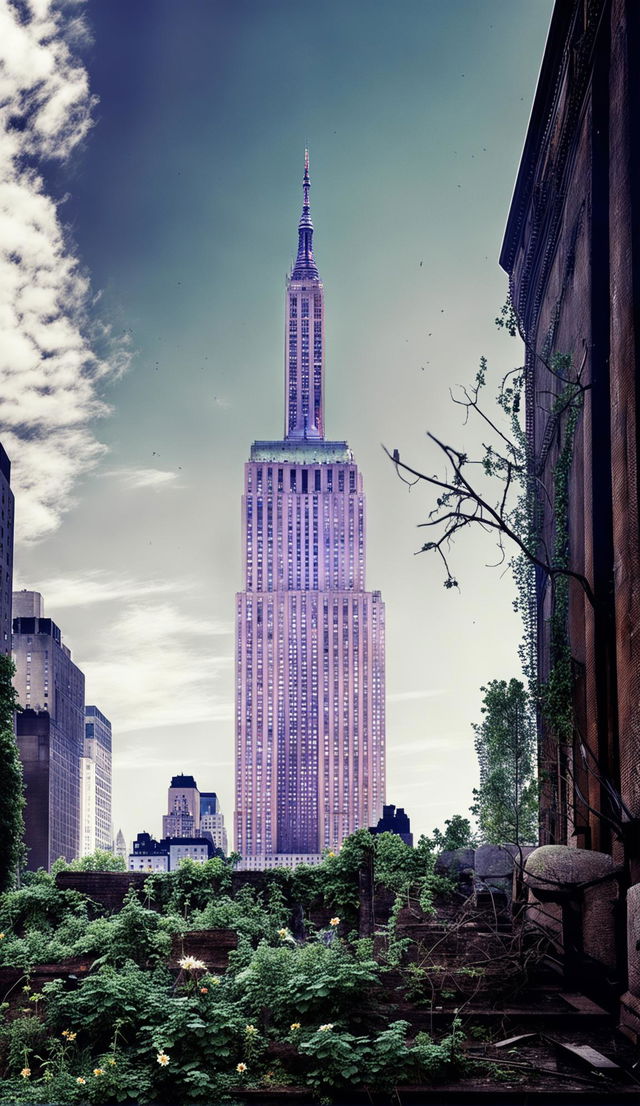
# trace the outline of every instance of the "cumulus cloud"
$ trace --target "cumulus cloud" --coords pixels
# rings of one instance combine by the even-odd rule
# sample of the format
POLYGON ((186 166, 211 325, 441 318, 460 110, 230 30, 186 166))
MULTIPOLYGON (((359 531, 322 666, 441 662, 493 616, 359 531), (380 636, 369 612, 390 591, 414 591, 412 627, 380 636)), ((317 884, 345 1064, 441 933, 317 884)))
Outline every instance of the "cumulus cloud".
POLYGON ((131 490, 154 488, 158 489, 171 484, 176 481, 178 474, 172 471, 152 468, 122 468, 107 470, 101 475, 110 478, 117 479, 124 488, 131 490))
POLYGON ((102 381, 125 368, 126 348, 111 346, 108 327, 97 334, 89 319, 91 288, 62 224, 58 204, 47 192, 41 170, 47 161, 64 161, 88 134, 94 102, 85 69, 72 50, 83 34, 80 0, 22 0, 21 4, 0 0, 0 436, 13 465, 13 485, 17 496, 16 534, 23 541, 35 541, 58 527, 62 513, 72 504, 72 491, 79 475, 96 463, 104 451, 91 428, 91 422, 109 410, 99 394, 102 381), (98 345, 111 349, 107 355, 96 355, 98 345))
POLYGON ((232 625, 192 616, 171 602, 130 604, 111 623, 105 622, 95 640, 98 651, 82 663, 87 682, 87 692, 91 700, 103 705, 119 733, 232 719, 232 705, 228 698, 216 696, 216 678, 231 666, 232 658, 228 642, 224 641, 222 651, 216 653, 215 640, 231 635, 232 625))

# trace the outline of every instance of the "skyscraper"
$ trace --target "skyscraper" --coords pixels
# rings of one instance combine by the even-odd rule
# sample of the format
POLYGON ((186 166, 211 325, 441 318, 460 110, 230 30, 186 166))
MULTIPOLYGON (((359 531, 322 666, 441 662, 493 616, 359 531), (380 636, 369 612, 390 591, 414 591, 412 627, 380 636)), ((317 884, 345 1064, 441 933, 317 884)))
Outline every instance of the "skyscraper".
POLYGON ((346 442, 324 439, 324 290, 314 258, 308 158, 305 154, 302 213, 299 224, 297 257, 286 287, 285 366, 285 429, 282 441, 254 441, 246 467, 242 506, 244 589, 236 598, 236 846, 246 867, 265 867, 319 858, 324 848, 336 848, 351 832, 379 821, 385 796, 384 606, 379 592, 365 591, 365 502, 361 477, 346 442))
POLYGON ((12 646, 12 594, 14 527, 14 498, 10 485, 11 463, 2 445, 0 445, 0 653, 10 654, 12 646))
POLYGON ((81 829, 80 856, 90 855, 97 849, 111 852, 113 844, 111 814, 112 808, 112 731, 110 722, 94 705, 86 705, 85 710, 84 746, 80 764, 81 783, 80 792, 80 823, 81 829))
POLYGON ((16 671, 14 680, 19 702, 26 709, 17 715, 17 741, 23 765, 26 788, 26 843, 29 849, 28 863, 29 869, 48 868, 60 855, 71 861, 80 854, 80 767, 84 738, 84 675, 72 661, 70 651, 63 643, 59 627, 45 616, 42 596, 36 592, 23 590, 13 593, 13 646, 16 671))
POLYGON ((168 793, 167 815, 163 816, 163 837, 191 837, 200 830, 200 795, 194 776, 181 774, 172 778, 168 793))

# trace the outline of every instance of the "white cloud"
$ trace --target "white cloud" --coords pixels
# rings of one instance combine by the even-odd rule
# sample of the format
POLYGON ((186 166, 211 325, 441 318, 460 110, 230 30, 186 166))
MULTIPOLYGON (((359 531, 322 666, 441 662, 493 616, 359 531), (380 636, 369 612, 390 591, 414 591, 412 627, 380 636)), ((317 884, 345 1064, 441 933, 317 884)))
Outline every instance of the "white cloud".
POLYGON ((58 204, 47 193, 37 165, 47 160, 64 161, 88 133, 95 98, 90 95, 86 71, 68 45, 83 38, 83 22, 78 13, 79 3, 27 0, 19 6, 7 0, 0 1, 0 436, 13 465, 12 483, 17 496, 16 535, 24 541, 35 541, 58 527, 62 513, 73 504, 72 491, 79 475, 95 464, 104 451, 90 427, 91 421, 109 411, 98 391, 101 381, 122 371, 127 361, 126 341, 116 346, 106 326, 99 329, 89 321, 90 288, 59 217, 58 204), (94 352, 100 346, 108 351, 103 357, 94 352))
POLYGON ((89 570, 66 577, 53 577, 40 582, 37 589, 43 595, 47 611, 51 611, 54 618, 57 610, 73 607, 85 607, 92 604, 115 601, 120 603, 133 600, 139 600, 147 596, 166 594, 174 594, 189 590, 189 585, 171 580, 144 580, 103 570, 89 570))
MULTIPOLYGON (((176 753, 172 756, 160 756, 156 745, 137 745, 114 755, 114 767, 120 771, 127 771, 139 769, 149 770, 154 769, 163 769, 170 773, 175 772, 177 760, 176 753)), ((198 755, 197 759, 198 771, 206 769, 227 770, 233 767, 233 762, 229 760, 209 761, 198 755)))
POLYGON ((400 702, 438 697, 448 693, 443 690, 426 690, 422 689, 418 690, 392 693, 387 695, 387 703, 400 702))
POLYGON ((216 677, 232 665, 232 656, 225 641, 223 653, 215 653, 214 640, 232 634, 232 625, 192 616, 170 602, 131 604, 111 622, 104 622, 95 640, 96 653, 81 664, 86 676, 88 699, 102 706, 114 724, 114 731, 121 733, 171 726, 177 727, 216 720, 231 721, 233 704, 227 697, 217 698, 215 689, 216 677))
POLYGON ((145 468, 136 469, 130 468, 122 468, 104 471, 103 476, 119 480, 123 487, 130 490, 165 487, 176 481, 178 474, 173 471, 145 468))

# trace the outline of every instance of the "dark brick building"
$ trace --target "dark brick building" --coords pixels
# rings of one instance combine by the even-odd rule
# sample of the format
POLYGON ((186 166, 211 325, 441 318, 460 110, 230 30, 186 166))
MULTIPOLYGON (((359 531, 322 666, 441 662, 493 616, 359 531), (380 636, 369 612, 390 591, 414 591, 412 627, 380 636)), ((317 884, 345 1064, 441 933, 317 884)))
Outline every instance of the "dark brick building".
MULTIPOLYGON (((567 627, 571 662, 575 723, 573 741, 565 744, 548 727, 542 735, 541 764, 544 774, 541 835, 543 843, 567 843, 608 852, 627 864, 631 884, 640 881, 640 570, 638 456, 640 440, 638 428, 640 313, 640 11, 638 0, 557 0, 500 259, 510 278, 512 299, 527 346, 527 419, 542 518, 541 539, 551 549, 558 536, 557 475, 561 450, 567 439, 567 417, 554 402, 564 387, 549 367, 553 354, 571 355, 574 375, 581 369, 586 387, 574 437, 568 482, 568 564, 590 582, 594 602, 574 580, 569 587, 567 627)), ((546 680, 554 662, 551 630, 555 591, 542 573, 537 580, 539 677, 546 680)))

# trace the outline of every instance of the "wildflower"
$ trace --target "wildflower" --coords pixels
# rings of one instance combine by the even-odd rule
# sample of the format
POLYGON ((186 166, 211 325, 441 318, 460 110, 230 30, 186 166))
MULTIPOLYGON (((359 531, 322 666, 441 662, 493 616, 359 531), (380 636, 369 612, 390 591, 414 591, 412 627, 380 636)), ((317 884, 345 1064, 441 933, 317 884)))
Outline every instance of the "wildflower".
POLYGON ((200 992, 201 994, 205 994, 208 993, 208 987, 200 987, 200 992))
POLYGON ((289 937, 289 932, 287 928, 282 928, 278 930, 278 935, 281 939, 285 939, 289 937))
POLYGON ((74 1032, 70 1030, 64 1030, 61 1035, 71 1042, 75 1040, 77 1036, 77 1032, 74 1032))
POLYGON ((328 855, 329 858, 334 858, 336 854, 335 853, 334 851, 329 851, 327 855, 328 855))
POLYGON ((86 1079, 80 1076, 76 1078, 76 1083, 80 1085, 85 1085, 86 1083, 86 1079))
POLYGON ((162 1050, 157 1054, 157 1061, 162 1067, 166 1066, 169 1062, 169 1055, 164 1052, 166 1051, 162 1050))
POLYGON ((192 956, 183 956, 178 962, 180 968, 186 971, 206 970, 206 966, 204 962, 192 956))
POLYGON ((299 1031, 301 1028, 301 1023, 297 1022, 295 1022, 291 1024, 290 1029, 291 1032, 299 1031))
POLYGON ((116 1066, 116 1062, 115 1058, 112 1057, 108 1059, 108 1063, 109 1065, 116 1066))
POLYGON ((238 1073, 242 1074, 246 1072, 247 1070, 247 1066, 245 1063, 241 1062, 237 1064, 236 1069, 238 1073))
POLYGON ((254 1025, 248 1024, 245 1028, 245 1033, 250 1036, 257 1034, 258 1031, 254 1025))
POLYGON ((333 1023, 326 1023, 319 1026, 319 1032, 327 1032, 332 1030, 333 1028, 333 1023))
POLYGON ((340 923, 340 918, 336 916, 330 919, 329 924, 332 927, 337 927, 340 923))
POLYGON ((28 1078, 31 1074, 31 1070, 29 1067, 25 1067, 21 1070, 20 1074, 24 1080, 25 1079, 28 1078))
POLYGON ((94 1076, 97 1077, 101 1076, 105 1074, 104 1069, 100 1068, 95 1068, 93 1071, 94 1076))
POLYGON ((5 934, 4 932, 0 932, 0 940, 2 940, 5 938, 5 934))

